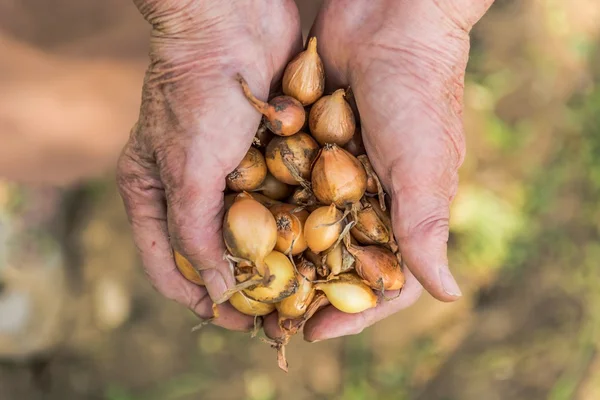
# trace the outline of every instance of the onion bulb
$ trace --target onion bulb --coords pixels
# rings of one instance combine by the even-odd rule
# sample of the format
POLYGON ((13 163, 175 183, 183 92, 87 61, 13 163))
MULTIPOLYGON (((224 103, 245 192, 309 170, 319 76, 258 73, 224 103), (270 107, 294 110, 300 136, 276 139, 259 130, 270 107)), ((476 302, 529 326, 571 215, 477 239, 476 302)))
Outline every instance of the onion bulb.
POLYGON ((377 297, 371 288, 364 283, 354 272, 348 272, 338 276, 338 279, 321 282, 315 284, 315 288, 325 293, 330 303, 339 310, 346 313, 359 313, 371 308, 374 308, 377 304, 377 297))
POLYGON ((354 134, 352 138, 343 148, 351 154, 357 157, 357 156, 366 154, 366 150, 363 142, 361 130, 360 126, 357 126, 354 134))
POLYGON ((300 206, 309 206, 316 205, 318 202, 312 191, 306 188, 302 187, 298 187, 294 192, 289 201, 292 204, 300 206))
POLYGON ((306 220, 304 228, 304 235, 308 246, 314 253, 319 253, 328 249, 337 242, 343 230, 344 225, 342 212, 335 207, 332 203, 330 206, 322 206, 313 211, 306 220))
POLYGON ((334 144, 323 147, 313 167, 312 174, 312 189, 316 197, 321 203, 330 204, 334 204, 338 207, 343 209, 350 205, 359 202, 365 193, 367 182, 367 177, 363 165, 353 156, 345 150, 334 144))
POLYGON ((283 75, 282 84, 284 94, 294 97, 298 100, 305 106, 312 104, 320 98, 324 93, 325 79, 324 67, 321 59, 317 51, 317 38, 313 37, 308 40, 307 48, 291 60, 286 67, 283 75))
POLYGON ((277 227, 277 243, 274 249, 288 255, 297 255, 303 252, 308 247, 304 236, 304 224, 309 215, 308 211, 301 209, 296 210, 296 206, 283 203, 275 206, 270 209, 275 219, 277 227))
POLYGON ((264 195, 274 200, 281 200, 291 195, 292 191, 292 187, 278 180, 271 174, 267 172, 267 174, 261 185, 254 191, 260 192, 264 195))
POLYGON ((238 74, 238 80, 242 87, 245 96, 254 108, 263 115, 264 124, 269 130, 277 135, 284 136, 289 136, 299 132, 305 124, 306 116, 305 110, 302 104, 294 98, 286 95, 274 97, 268 103, 260 100, 254 96, 244 78, 238 74))
POLYGON ((272 251, 264 258, 264 262, 272 278, 268 284, 259 283, 248 288, 243 291, 246 296, 254 300, 264 303, 276 303, 288 297, 296 292, 298 285, 295 272, 294 267, 289 258, 282 253, 277 251, 272 251))
POLYGON ((250 147, 248 151, 240 163, 232 172, 227 175, 226 180, 227 187, 231 190, 237 192, 254 190, 261 186, 267 175, 267 168, 265 160, 263 156, 257 148, 250 147))
POLYGON ((378 246, 367 246, 363 247, 349 244, 347 247, 348 251, 355 257, 355 269, 359 276, 372 288, 382 290, 397 290, 403 287, 405 280, 398 258, 388 249, 378 246))
POLYGON ((175 250, 173 250, 175 262, 177 268, 182 275, 188 280, 198 285, 204 286, 205 284, 198 270, 181 254, 175 250))
POLYGON ((315 293, 313 282, 316 278, 316 269, 314 265, 303 257, 297 265, 298 274, 296 274, 298 285, 298 289, 295 293, 276 304, 280 320, 291 318, 298 318, 303 316, 314 297, 315 293))
POLYGON ((366 192, 372 194, 377 194, 379 199, 380 208, 385 211, 386 209, 385 194, 379 178, 375 172, 370 161, 366 155, 359 155, 357 158, 363 166, 367 176, 367 187, 366 192))
POLYGON ((251 299, 246 296, 241 292, 236 292, 230 297, 229 302, 235 309, 244 314, 252 316, 264 316, 269 314, 276 309, 274 304, 262 303, 251 299))
POLYGON ((235 201, 237 196, 240 194, 238 193, 230 193, 224 196, 224 209, 226 213, 227 211, 235 201))
POLYGON ((319 151, 319 146, 311 136, 303 132, 300 132, 296 134, 288 137, 275 137, 269 144, 266 149, 266 162, 269 172, 278 180, 289 185, 299 185, 304 181, 309 180, 311 175, 311 167, 319 151))
POLYGON ((349 253, 344 245, 340 241, 334 248, 327 252, 325 259, 325 264, 329 272, 329 277, 332 277, 348 271, 353 268, 355 261, 353 256, 349 253))
POLYGON ((275 135, 264 125, 266 124, 261 123, 258 128, 253 141, 253 145, 259 148, 265 148, 275 135))
POLYGON ((330 95, 321 97, 311 108, 309 115, 309 128, 312 135, 320 145, 331 144, 335 144, 342 146, 348 143, 352 138, 355 132, 356 124, 354 115, 350 105, 346 102, 344 89, 339 89, 330 95))
POLYGON ((383 213, 376 201, 374 204, 366 200, 363 200, 363 204, 361 209, 357 211, 354 218, 356 223, 352 228, 351 231, 352 236, 357 239, 358 242, 368 245, 381 244, 387 244, 391 238, 391 227, 387 218, 383 219, 381 215, 383 213))
POLYGON ((270 211, 258 201, 250 197, 250 195, 243 193, 237 197, 234 203, 225 214, 223 226, 223 234, 225 245, 232 256, 253 262, 261 275, 265 272, 263 263, 266 256, 273 251, 277 240, 277 228, 275 220, 270 211))

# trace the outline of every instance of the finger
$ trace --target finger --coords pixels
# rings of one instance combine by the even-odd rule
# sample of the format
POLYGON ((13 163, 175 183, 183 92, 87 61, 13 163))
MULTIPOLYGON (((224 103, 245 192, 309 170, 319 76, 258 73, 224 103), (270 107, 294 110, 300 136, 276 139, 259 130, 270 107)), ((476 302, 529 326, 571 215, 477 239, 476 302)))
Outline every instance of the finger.
MULTIPOLYGON (((162 143, 157 151, 157 162, 165 189, 168 208, 168 225, 172 243, 200 272, 212 299, 217 302, 227 300, 222 294, 236 283, 229 263, 224 260, 225 248, 221 229, 223 217, 223 193, 225 189, 226 175, 236 167, 249 148, 260 117, 244 97, 235 79, 222 76, 213 79, 219 79, 219 86, 210 92, 216 101, 208 107, 196 104, 196 115, 200 116, 199 122, 190 116, 181 116, 182 120, 170 129, 181 130, 174 134, 175 143, 162 143), (235 141, 228 132, 235 132, 235 141)), ((264 81, 257 91, 267 93, 269 81, 264 81)), ((179 98, 179 107, 185 108, 186 98, 179 98)))
MULTIPOLYGON (((455 194, 458 183, 458 166, 462 162, 463 144, 457 139, 453 141, 454 135, 445 134, 438 123, 423 122, 402 133, 403 149, 393 157, 389 154, 388 159, 394 160, 389 168, 386 185, 390 191, 392 203, 392 218, 394 233, 399 245, 403 260, 414 275, 430 294, 441 301, 454 301, 462 295, 461 290, 450 272, 447 254, 447 243, 449 235, 450 202, 455 194)), ((459 133, 456 137, 463 138, 459 133)))
POLYGON ((263 318, 263 329, 266 336, 272 339, 279 339, 283 338, 284 334, 280 327, 278 322, 279 316, 277 312, 273 312, 263 318))
MULTIPOLYGON (((117 181, 120 193, 124 203, 127 215, 133 231, 133 238, 148 278, 156 290, 166 297, 187 307, 203 319, 212 317, 212 302, 205 289, 190 282, 181 275, 175 265, 171 246, 168 239, 165 199, 164 194, 160 180, 152 176, 152 172, 134 155, 130 145, 123 152, 119 160, 117 181)), ((227 303, 219 307, 219 316, 214 320, 215 324, 229 329, 246 331, 252 327, 253 319, 234 310, 227 303)))
MULTIPOLYGON (((406 281, 401 293, 397 299, 387 301, 382 299, 376 307, 357 314, 349 314, 341 312, 334 307, 330 305, 316 313, 312 318, 308 320, 304 328, 304 339, 310 342, 314 342, 344 336, 357 334, 361 332, 366 328, 387 317, 401 310, 409 307, 417 301, 421 294, 423 288, 411 273, 411 272, 405 269, 406 273, 406 281)), ((397 295, 398 291, 390 291, 385 294, 389 297, 393 297, 397 295)))

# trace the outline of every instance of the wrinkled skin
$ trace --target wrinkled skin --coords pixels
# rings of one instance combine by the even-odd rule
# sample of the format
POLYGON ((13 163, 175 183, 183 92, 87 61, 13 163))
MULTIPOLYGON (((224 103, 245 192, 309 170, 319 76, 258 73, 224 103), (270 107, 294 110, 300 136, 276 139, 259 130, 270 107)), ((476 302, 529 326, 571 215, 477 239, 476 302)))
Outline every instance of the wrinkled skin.
MULTIPOLYGON (((148 20, 154 24, 152 63, 146 81, 140 119, 121 158, 119 182, 141 255, 150 279, 161 293, 186 305, 203 317, 211 316, 211 301, 204 290, 188 283, 177 273, 169 250, 168 233, 175 247, 201 269, 211 298, 219 301, 225 287, 234 284, 226 264, 221 261, 223 250, 220 228, 224 178, 243 157, 261 118, 244 100, 233 78, 238 71, 246 76, 258 97, 264 98, 291 55, 298 51, 299 25, 294 4, 287 1, 232 1, 210 7, 205 2, 189 1, 175 9, 172 0, 136 1, 148 20), (222 12, 229 6, 237 11, 222 12)), ((328 75, 328 89, 352 85, 360 113, 365 145, 374 167, 394 201, 392 212, 394 229, 407 269, 406 285, 396 300, 384 302, 374 309, 355 315, 343 314, 330 306, 318 312, 307 324, 303 334, 309 342, 358 333, 366 327, 416 302, 423 288, 440 301, 454 301, 462 295, 448 268, 447 251, 449 207, 458 186, 458 170, 465 155, 461 116, 464 74, 469 50, 469 32, 494 0, 424 0, 417 2, 390 0, 326 0, 313 28, 328 75)), ((236 313, 224 303, 217 324, 234 329, 247 329, 253 321, 236 313)), ((264 322, 267 335, 278 336, 274 314, 264 322)))

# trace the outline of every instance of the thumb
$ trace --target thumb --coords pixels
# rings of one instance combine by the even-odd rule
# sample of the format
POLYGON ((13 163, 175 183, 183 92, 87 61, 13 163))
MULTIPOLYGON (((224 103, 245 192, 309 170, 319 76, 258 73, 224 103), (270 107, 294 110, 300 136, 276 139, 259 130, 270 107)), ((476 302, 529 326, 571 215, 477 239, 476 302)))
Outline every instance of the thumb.
MULTIPOLYGON (((414 156, 401 159, 394 164, 391 171, 392 201, 392 214, 394 229, 402 257, 403 262, 431 295, 442 301, 453 301, 460 297, 462 293, 450 271, 447 256, 447 243, 449 235, 450 202, 456 192, 458 181, 456 166, 445 162, 444 152, 436 151, 432 146, 423 146, 428 150, 414 156)), ((422 136, 420 140, 428 140, 422 136)))

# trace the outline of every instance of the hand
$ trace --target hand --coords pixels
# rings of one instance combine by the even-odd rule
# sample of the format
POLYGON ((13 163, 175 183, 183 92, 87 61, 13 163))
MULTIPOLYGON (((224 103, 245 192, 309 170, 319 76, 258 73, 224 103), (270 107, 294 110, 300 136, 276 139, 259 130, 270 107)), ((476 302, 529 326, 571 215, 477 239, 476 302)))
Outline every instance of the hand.
MULTIPOLYGON (((392 213, 394 232, 399 244, 407 276, 406 283, 399 297, 357 315, 342 313, 330 306, 320 311, 306 323, 304 337, 311 341, 358 333, 368 326, 414 303, 422 293, 422 286, 438 300, 453 301, 462 295, 448 268, 447 250, 449 206, 457 190, 459 168, 465 155, 462 119, 463 82, 469 50, 469 31, 494 0, 427 0, 408 2, 389 0, 330 0, 325 2, 311 33, 319 39, 319 50, 325 65, 329 89, 352 86, 361 118, 364 143, 375 170, 393 200, 392 213)), ((270 320, 264 325, 270 336, 278 336, 275 321, 270 320)))
MULTIPOLYGON (((223 261, 224 249, 221 231, 225 177, 237 166, 250 146, 261 117, 247 101, 235 77, 239 72, 245 77, 257 97, 266 98, 273 83, 280 79, 286 64, 302 47, 298 13, 292 0, 177 1, 173 0, 134 0, 141 13, 152 26, 150 57, 151 61, 145 78, 139 119, 121 156, 118 168, 118 183, 146 273, 157 290, 167 297, 187 306, 203 319, 213 317, 212 306, 235 282, 227 262, 223 261), (187 257, 200 272, 207 287, 200 287, 187 281, 178 271, 174 263, 171 246, 187 257)), ((219 306, 219 317, 213 323, 231 329, 246 330, 252 327, 254 318, 240 314, 227 303, 219 306)))

